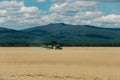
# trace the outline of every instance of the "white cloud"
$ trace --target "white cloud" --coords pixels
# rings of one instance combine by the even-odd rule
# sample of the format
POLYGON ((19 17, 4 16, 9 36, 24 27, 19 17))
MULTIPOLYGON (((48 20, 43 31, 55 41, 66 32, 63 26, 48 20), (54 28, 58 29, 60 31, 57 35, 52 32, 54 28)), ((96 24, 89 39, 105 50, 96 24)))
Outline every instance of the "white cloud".
POLYGON ((67 2, 74 1, 72 2, 77 1, 89 1, 102 2, 120 2, 120 0, 51 0, 54 2, 59 3, 63 3, 67 1, 67 2))
POLYGON ((71 2, 73 1, 69 2, 71 1, 67 1, 65 2, 60 4, 58 3, 53 4, 50 9, 50 11, 54 12, 65 13, 69 13, 73 12, 71 13, 75 12, 73 13, 80 12, 82 10, 90 10, 91 7, 91 10, 94 9, 94 8, 96 4, 96 2, 90 1, 77 1, 71 2))
POLYGON ((0 16, 4 16, 8 13, 7 12, 6 10, 0 10, 0 16))
POLYGON ((98 8, 96 8, 97 4, 97 2, 91 1, 85 1, 75 0, 77 1, 71 0, 63 0, 65 1, 57 0, 53 0, 55 3, 51 6, 50 11, 53 13, 47 18, 51 19, 51 21, 68 23, 69 24, 74 24, 79 25, 77 24, 81 25, 82 23, 82 25, 90 23, 89 24, 91 23, 90 20, 101 16, 103 14, 102 11, 98 10, 98 8))
POLYGON ((37 2, 45 2, 47 0, 37 0, 37 2))
POLYGON ((36 7, 28 7, 22 6, 20 10, 20 12, 27 13, 29 13, 38 11, 40 10, 36 7))
POLYGON ((0 21, 1 25, 9 27, 12 27, 17 28, 18 25, 20 29, 21 28, 25 28, 25 26, 28 27, 39 25, 40 25, 41 22, 40 21, 41 18, 44 14, 45 13, 38 8, 34 6, 30 7, 26 7, 24 4, 24 2, 10 1, 2 1, 4 2, 0 2, 0 21))
POLYGON ((5 22, 5 18, 0 18, 0 23, 4 23, 5 22))
MULTIPOLYGON (((105 15, 105 12, 101 11, 97 5, 99 4, 99 1, 97 0, 90 0, 92 1, 88 0, 51 0, 55 3, 51 6, 50 10, 53 14, 48 17, 52 20, 51 21, 55 22, 53 21, 57 22, 55 21, 60 22, 64 22, 69 24, 82 25, 92 25, 104 27, 119 27, 120 29, 120 15, 112 14, 105 15)), ((106 1, 108 0, 104 0, 106 1)))
POLYGON ((98 22, 111 23, 120 23, 120 15, 112 14, 109 15, 100 17, 101 18, 97 18, 94 20, 98 22))
POLYGON ((111 15, 102 16, 93 20, 93 24, 106 27, 108 28, 112 27, 115 28, 119 27, 120 28, 119 24, 120 26, 120 15, 113 14, 109 14, 111 15))
MULTIPOLYGON (((23 1, 19 2, 15 1, 4 1, 0 2, 0 24, 4 26, 17 28, 16 27, 16 26, 20 28, 35 27, 33 26, 43 25, 51 23, 64 23, 78 25, 92 25, 106 27, 120 27, 120 15, 113 14, 105 15, 103 11, 100 10, 98 6, 99 2, 93 1, 95 0, 90 1, 82 0, 52 0, 53 2, 49 10, 52 13, 48 14, 44 14, 46 13, 38 8, 39 7, 33 6, 29 7, 25 6, 24 2, 23 1)), ((45 0, 38 0, 41 2, 47 1, 45 0)))

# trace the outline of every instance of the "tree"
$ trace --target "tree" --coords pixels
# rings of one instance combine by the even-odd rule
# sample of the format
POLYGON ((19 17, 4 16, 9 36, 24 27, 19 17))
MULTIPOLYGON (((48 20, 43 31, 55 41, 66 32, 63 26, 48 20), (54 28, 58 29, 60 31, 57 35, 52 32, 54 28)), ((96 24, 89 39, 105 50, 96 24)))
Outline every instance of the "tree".
POLYGON ((57 41, 53 41, 52 40, 51 45, 55 46, 54 45, 58 44, 58 42, 57 41))

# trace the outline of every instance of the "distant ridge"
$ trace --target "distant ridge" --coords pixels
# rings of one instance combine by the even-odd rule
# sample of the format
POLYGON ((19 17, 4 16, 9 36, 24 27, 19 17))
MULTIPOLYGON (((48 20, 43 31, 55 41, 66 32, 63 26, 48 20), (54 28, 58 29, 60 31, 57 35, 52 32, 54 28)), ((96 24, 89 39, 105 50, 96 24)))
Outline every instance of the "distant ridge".
POLYGON ((52 27, 52 28, 55 27, 55 28, 58 27, 62 27, 75 26, 80 26, 78 27, 82 26, 90 28, 101 29, 114 30, 120 30, 120 28, 111 28, 101 27, 89 25, 74 25, 62 23, 50 23, 50 24, 39 26, 28 28, 20 30, 21 31, 26 31, 32 29, 38 29, 42 27, 51 28, 52 27), (51 26, 51 27, 50 27, 50 26, 51 26))
POLYGON ((73 25, 61 23, 52 23, 47 25, 34 27, 26 29, 20 30, 16 30, 5 28, 1 28, 0 26, 0 46, 39 46, 46 43, 50 43, 52 41, 56 41, 64 45, 65 46, 120 46, 120 28, 103 28, 94 26, 86 25, 73 25))
POLYGON ((115 30, 120 30, 120 28, 111 28, 99 27, 88 25, 80 25, 82 26, 94 28, 103 29, 115 30))

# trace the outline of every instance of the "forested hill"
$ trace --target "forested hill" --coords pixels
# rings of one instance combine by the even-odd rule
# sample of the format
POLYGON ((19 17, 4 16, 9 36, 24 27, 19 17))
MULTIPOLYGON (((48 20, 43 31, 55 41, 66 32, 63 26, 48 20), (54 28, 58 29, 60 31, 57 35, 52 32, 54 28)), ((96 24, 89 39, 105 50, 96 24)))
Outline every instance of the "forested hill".
POLYGON ((39 46, 43 44, 53 42, 51 41, 56 41, 64 45, 65 46, 120 46, 120 30, 118 27, 117 29, 111 28, 102 28, 94 26, 84 25, 72 25, 61 23, 58 23, 54 24, 50 24, 42 26, 39 26, 22 30, 14 30, 0 27, 0 46, 39 46))

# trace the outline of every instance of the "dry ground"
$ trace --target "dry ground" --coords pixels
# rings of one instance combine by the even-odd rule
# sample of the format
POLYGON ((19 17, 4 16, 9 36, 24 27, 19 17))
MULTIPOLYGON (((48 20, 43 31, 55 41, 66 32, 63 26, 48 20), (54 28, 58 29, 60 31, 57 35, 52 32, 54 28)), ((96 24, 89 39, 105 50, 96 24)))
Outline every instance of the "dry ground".
POLYGON ((82 47, 84 48, 76 47, 66 47, 62 50, 47 50, 42 48, 36 47, 5 47, 1 47, 0 50, 0 80, 120 80, 120 48, 100 48, 93 47, 95 48, 82 47))

